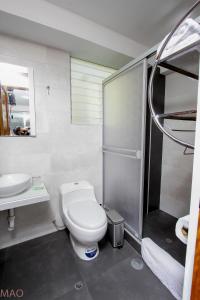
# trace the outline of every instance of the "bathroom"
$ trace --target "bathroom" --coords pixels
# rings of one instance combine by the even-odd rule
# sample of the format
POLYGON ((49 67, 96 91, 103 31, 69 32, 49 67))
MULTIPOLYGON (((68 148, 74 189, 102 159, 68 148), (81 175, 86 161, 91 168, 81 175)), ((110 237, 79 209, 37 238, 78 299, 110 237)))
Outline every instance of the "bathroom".
MULTIPOLYGON (((106 87, 126 75, 141 59, 146 57, 148 64, 153 66, 156 46, 174 26, 195 1, 180 1, 176 6, 172 2, 163 8, 164 1, 151 1, 150 7, 143 1, 141 6, 144 11, 154 7, 148 20, 149 24, 153 27, 151 20, 163 14, 162 30, 151 37, 145 34, 146 44, 142 42, 142 31, 135 29, 135 40, 130 38, 105 24, 101 25, 106 3, 100 7, 97 1, 85 1, 85 8, 76 0, 74 5, 68 1, 47 1, 37 0, 38 7, 33 1, 6 1, 0 0, 0 64, 22 66, 28 70, 29 84, 29 100, 30 124, 24 124, 31 129, 28 137, 15 134, 0 137, 0 175, 21 173, 30 175, 34 186, 44 184, 46 200, 19 206, 14 209, 14 216, 7 213, 13 213, 12 209, 0 209, 0 296, 21 290, 22 299, 141 299, 175 299, 175 297, 141 257, 141 240, 147 205, 145 195, 149 186, 148 157, 154 159, 151 177, 157 180, 152 192, 156 191, 157 199, 156 207, 174 217, 178 218, 189 214, 189 208, 193 215, 185 267, 187 268, 182 299, 190 299, 198 213, 197 199, 199 190, 198 183, 199 153, 200 142, 198 137, 200 133, 198 121, 196 127, 195 156, 192 149, 186 149, 191 155, 184 155, 185 148, 170 140, 160 132, 151 135, 151 146, 145 137, 150 129, 154 133, 153 125, 146 128, 141 128, 140 133, 146 143, 142 151, 147 152, 143 161, 143 180, 144 188, 141 193, 141 169, 133 174, 127 164, 125 170, 115 164, 108 165, 105 159, 110 155, 108 147, 107 138, 111 132, 111 139, 117 136, 108 129, 114 124, 109 117, 120 111, 113 109, 106 120, 106 87), (117 211, 125 220, 124 244, 122 248, 113 248, 107 234, 100 240, 98 256, 90 261, 82 261, 73 249, 69 236, 69 229, 63 217, 61 185, 68 184, 79 186, 87 181, 90 192, 94 190, 96 201, 100 215, 108 207, 117 211), (134 186, 142 202, 136 208, 133 223, 139 218, 138 235, 128 227, 133 215, 125 214, 123 209, 129 207, 130 203, 119 206, 121 193, 125 193, 123 183, 128 176, 128 184, 136 178, 134 186), (77 84, 78 80, 82 83, 87 79, 89 85, 84 89, 89 89, 94 83, 91 98, 98 103, 96 110, 86 106, 82 109, 83 101, 75 97, 80 88, 77 84), (113 177, 116 181, 118 186, 114 191, 111 181, 113 177), (95 12, 96 18, 89 16, 90 8, 95 12), (117 202, 109 202, 113 193, 117 202), (100 81, 96 73, 103 74, 100 81), (88 76, 88 69, 93 73, 88 76), (81 114, 76 114, 76 108, 81 114), (81 75, 83 80, 76 76, 81 75)), ((197 105, 198 81, 191 80, 180 74, 176 75, 163 67, 160 75, 165 77, 165 88, 160 93, 165 109, 161 113, 195 109, 197 105)), ((187 131, 175 133, 182 139, 194 144, 195 122, 167 120, 167 126, 173 129, 187 131)), ((136 22, 130 26, 141 24, 136 15, 141 13, 139 1, 125 1, 127 5, 124 14, 132 20, 133 9, 136 22)), ((159 243, 159 235, 148 236, 162 248, 167 251, 173 243, 175 224, 171 230, 172 236, 168 234, 159 243)), ((146 110, 139 106, 137 124, 143 120, 148 124, 148 88, 142 98, 146 105, 146 110)), ((117 135, 120 141, 129 139, 133 128, 124 128, 119 124, 117 135), (127 136, 123 135, 123 129, 127 131, 127 136)), ((123 1, 118 1, 114 15, 123 13, 123 1)), ((117 87, 124 93, 123 87, 132 88, 132 82, 127 81, 117 87)), ((124 110, 125 116, 132 121, 131 111, 124 110)), ((121 155, 131 156, 135 153, 131 150, 121 155)), ((149 86, 149 82, 144 82, 140 73, 141 84, 149 86)), ((148 200, 149 205, 154 196, 150 194, 148 200)), ((80 216, 84 215, 84 209, 78 210, 80 216)), ((7 201, 7 197, 1 197, 0 201, 7 201)), ((180 250, 175 247, 170 254, 180 250)), ((111 6, 108 10, 113 17, 111 6)), ((117 146, 111 141, 111 147, 117 146)), ((141 153, 137 153, 139 162, 141 153)), ((187 247, 180 241, 181 246, 187 247)), ((94 216, 94 223, 98 219, 94 216)), ((162 83, 158 86, 162 89, 162 83)))

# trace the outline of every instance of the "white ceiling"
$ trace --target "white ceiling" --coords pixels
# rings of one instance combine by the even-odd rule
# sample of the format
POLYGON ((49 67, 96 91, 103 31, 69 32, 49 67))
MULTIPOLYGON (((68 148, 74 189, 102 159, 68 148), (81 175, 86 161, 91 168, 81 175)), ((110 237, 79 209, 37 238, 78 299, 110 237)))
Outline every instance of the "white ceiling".
POLYGON ((175 23, 180 17, 196 0, 46 0, 46 1, 55 5, 73 12, 91 20, 99 24, 107 27, 132 39, 146 46, 152 46, 159 42, 163 37, 167 33, 170 31, 175 23))
POLYGON ((118 69, 129 62, 132 58, 122 54, 100 46, 85 40, 48 27, 27 20, 16 16, 5 13, 0 10, 0 33, 11 36, 12 37, 16 37, 33 42, 34 42, 66 51, 74 57, 93 62, 110 67, 118 69))

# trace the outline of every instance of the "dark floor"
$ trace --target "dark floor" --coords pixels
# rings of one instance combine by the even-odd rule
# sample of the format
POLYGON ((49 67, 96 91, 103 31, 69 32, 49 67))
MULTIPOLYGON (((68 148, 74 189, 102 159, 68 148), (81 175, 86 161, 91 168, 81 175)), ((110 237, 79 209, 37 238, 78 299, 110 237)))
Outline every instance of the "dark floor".
POLYGON ((165 250, 183 265, 185 265, 186 249, 186 245, 185 245, 176 237, 175 232, 175 227, 177 220, 178 219, 160 210, 155 210, 157 211, 150 212, 148 215, 144 217, 143 230, 143 236, 145 237, 149 237, 162 248, 165 250))
POLYGON ((131 260, 134 258, 140 258, 136 251, 125 241, 123 249, 113 249, 107 240, 103 241, 100 246, 100 254, 95 260, 88 262, 81 261, 72 250, 69 241, 68 234, 64 231, 60 231, 55 233, 20 244, 0 251, 0 289, 24 289, 24 299, 43 300, 47 299, 68 300, 130 300, 170 300, 175 299, 153 274, 147 266, 140 270, 134 270, 131 266, 131 260), (78 283, 78 287, 83 286, 79 289, 74 288, 76 283, 78 283))

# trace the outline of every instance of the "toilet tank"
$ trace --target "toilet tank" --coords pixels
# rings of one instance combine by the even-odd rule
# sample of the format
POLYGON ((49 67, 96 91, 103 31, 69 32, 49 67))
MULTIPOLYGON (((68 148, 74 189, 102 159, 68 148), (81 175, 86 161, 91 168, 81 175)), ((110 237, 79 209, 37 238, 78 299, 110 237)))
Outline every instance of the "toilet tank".
POLYGON ((96 201, 96 200, 94 192, 94 188, 89 182, 85 181, 82 181, 78 182, 74 182, 70 183, 62 184, 60 188, 60 192, 61 202, 66 205, 72 202, 82 201, 87 200, 92 200, 96 201))

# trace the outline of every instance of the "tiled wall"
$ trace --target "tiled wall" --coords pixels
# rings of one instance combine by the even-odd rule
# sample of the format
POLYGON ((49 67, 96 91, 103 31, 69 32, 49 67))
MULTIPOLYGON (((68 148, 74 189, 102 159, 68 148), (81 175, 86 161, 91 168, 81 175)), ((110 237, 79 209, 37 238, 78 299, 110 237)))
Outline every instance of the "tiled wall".
POLYGON ((62 51, 57 50, 15 39, 4 36, 0 36, 0 60, 7 60, 8 62, 34 67, 35 95, 36 119, 36 132, 37 136, 33 138, 27 137, 0 137, 0 173, 24 172, 36 176, 41 176, 50 194, 51 199, 49 203, 37 204, 16 209, 16 228, 14 232, 8 232, 7 227, 6 212, 0 212, 0 248, 15 243, 47 233, 55 229, 51 222, 56 219, 58 225, 61 225, 58 202, 58 188, 62 183, 85 179, 90 181, 95 187, 96 195, 99 202, 101 202, 102 194, 102 172, 101 167, 102 163, 101 144, 101 126, 79 126, 70 124, 70 59, 68 54, 62 51), (46 86, 50 85, 50 94, 48 94, 46 86))

